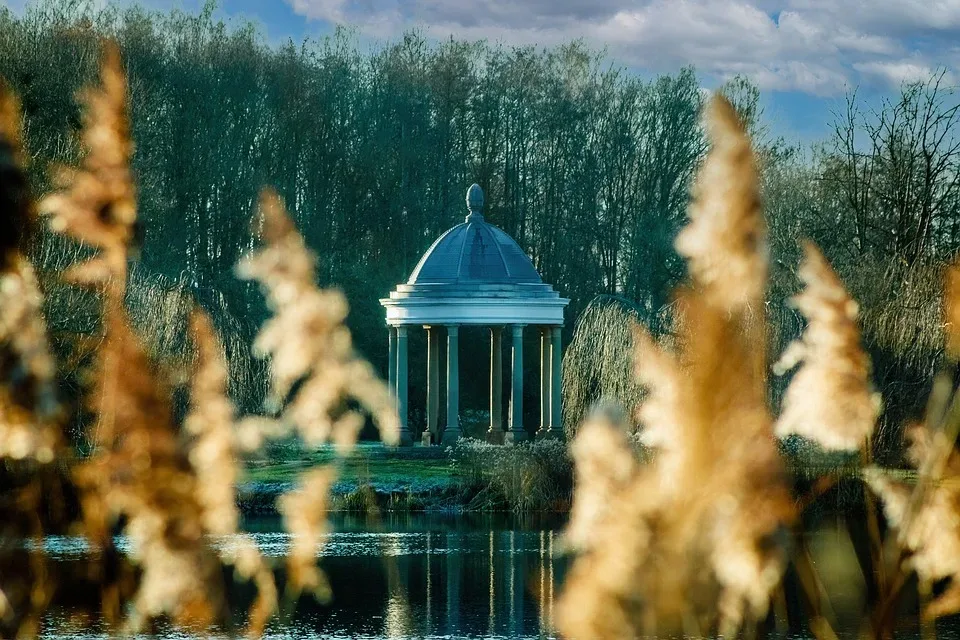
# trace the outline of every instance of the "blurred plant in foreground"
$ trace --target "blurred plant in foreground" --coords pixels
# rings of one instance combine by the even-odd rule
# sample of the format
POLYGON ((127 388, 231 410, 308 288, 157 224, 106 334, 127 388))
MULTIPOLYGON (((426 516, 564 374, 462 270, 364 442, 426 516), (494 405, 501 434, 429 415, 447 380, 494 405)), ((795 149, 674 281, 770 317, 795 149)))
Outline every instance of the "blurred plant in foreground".
MULTIPOLYGON (((66 489, 78 493, 82 516, 80 531, 93 546, 87 576, 100 587, 99 608, 104 621, 129 634, 147 630, 163 618, 186 630, 203 633, 229 622, 222 565, 232 565, 238 576, 254 582, 259 592, 247 617, 247 635, 259 636, 279 604, 273 572, 249 537, 240 535, 236 491, 244 452, 260 447, 265 438, 287 434, 291 425, 312 445, 333 440, 342 454, 353 446, 364 419, 351 402, 373 413, 386 441, 396 442, 397 420, 389 393, 367 364, 355 355, 345 326, 346 302, 339 293, 320 290, 315 285, 314 259, 273 193, 265 190, 258 217, 267 246, 244 261, 239 273, 262 283, 276 317, 265 326, 254 348, 270 361, 273 390, 268 410, 277 417, 239 419, 227 394, 228 372, 224 349, 208 316, 197 308, 191 314, 194 361, 188 412, 183 421, 175 417, 173 391, 134 330, 125 305, 131 249, 137 221, 136 188, 130 166, 132 152, 125 73, 115 46, 106 46, 98 87, 85 90, 82 141, 86 150, 80 168, 59 170, 57 191, 40 203, 52 230, 87 248, 88 259, 65 270, 63 279, 94 291, 102 306, 101 332, 88 400, 94 416, 90 437, 95 449, 89 457, 77 460, 61 447, 53 383, 55 371, 40 310, 41 297, 28 262, 22 257, 20 231, 31 224, 33 209, 19 162, 17 104, 7 93, 0 97, 0 194, 16 233, 4 238, 0 294, 0 457, 31 458, 67 469, 66 489), (121 529, 131 541, 130 566, 114 546, 114 534, 121 529), (222 536, 236 536, 230 545, 212 544, 222 536)), ((297 539, 289 559, 292 593, 322 585, 315 558, 325 527, 327 490, 336 473, 333 466, 307 474, 303 489, 281 499, 286 525, 297 539)), ((39 564, 19 584, 11 584, 9 571, 0 583, 0 618, 19 635, 35 635, 40 614, 56 587, 39 564)), ((29 502, 20 497, 3 514, 22 514, 32 526, 12 540, 43 534, 37 515, 41 499, 35 489, 29 502)), ((28 472, 26 488, 38 487, 28 472)))
MULTIPOLYGON (((308 250, 275 192, 265 189, 260 198, 259 224, 266 246, 240 263, 237 271, 242 278, 259 280, 275 316, 264 325, 253 346, 256 354, 270 357, 272 386, 268 406, 283 409, 277 419, 251 418, 241 425, 243 442, 247 448, 259 448, 264 437, 285 437, 294 426, 306 442, 312 445, 333 442, 344 455, 355 445, 365 417, 347 405, 352 400, 372 413, 385 443, 398 443, 399 421, 386 385, 377 378, 370 365, 355 355, 348 330, 342 324, 347 314, 347 304, 341 293, 316 288, 315 256, 308 250)), ((296 591, 309 590, 321 597, 329 597, 329 589, 315 565, 317 549, 324 539, 328 491, 336 477, 336 467, 328 466, 307 472, 300 488, 281 497, 278 505, 287 528, 295 536, 288 562, 291 584, 296 591)))
POLYGON ((658 451, 649 465, 638 464, 620 426, 600 417, 584 426, 572 446, 578 472, 569 542, 580 551, 562 595, 559 629, 570 638, 618 638, 673 631, 699 635, 713 628, 726 635, 765 617, 771 593, 778 584, 786 563, 785 531, 796 515, 765 401, 764 326, 752 317, 762 306, 767 266, 765 230, 757 188, 756 167, 747 138, 731 106, 720 97, 709 106, 708 125, 713 147, 704 165, 690 212, 691 222, 677 239, 677 250, 689 260, 692 283, 676 295, 681 320, 676 329, 677 351, 669 353, 639 327, 636 336, 638 375, 648 394, 640 409, 647 443, 658 451))
MULTIPOLYGON (((653 452, 652 463, 642 464, 621 420, 599 411, 588 419, 571 445, 577 480, 566 542, 577 554, 561 599, 558 629, 569 639, 619 638, 662 633, 749 635, 761 628, 780 590, 786 565, 792 563, 804 596, 810 630, 819 638, 835 639, 823 588, 802 534, 787 536, 802 510, 839 479, 827 475, 812 482, 811 495, 793 499, 774 436, 800 435, 828 451, 860 452, 862 462, 870 463, 870 443, 882 402, 870 382, 870 360, 861 345, 857 306, 817 247, 808 242, 798 276, 806 288, 792 302, 808 323, 800 339, 788 346, 773 371, 782 375, 799 365, 787 388, 777 420, 767 410, 763 300, 767 272, 765 234, 750 143, 729 103, 717 96, 709 107, 707 125, 712 145, 696 186, 688 225, 677 238, 677 250, 688 259, 691 283, 677 292, 670 350, 642 328, 636 328, 633 342, 638 382, 647 392, 638 409, 642 443, 653 452)), ((924 424, 908 429, 913 476, 868 466, 862 472, 867 486, 880 497, 891 532, 882 539, 873 502, 866 500, 869 557, 851 559, 877 592, 861 631, 865 637, 890 638, 894 633, 899 600, 910 575, 917 574, 924 621, 960 611, 960 456, 954 448, 960 428, 960 397, 955 384, 960 347, 960 265, 946 272, 945 313, 947 368, 935 381, 924 424)))
POLYGON ((944 312, 947 366, 935 379, 924 422, 909 426, 905 433, 910 443, 907 458, 916 471, 916 482, 908 483, 891 471, 873 467, 865 469, 865 479, 868 485, 882 500, 885 515, 894 532, 887 540, 879 556, 882 563, 880 605, 872 615, 872 628, 892 635, 896 607, 908 577, 913 573, 917 575, 924 621, 960 612, 960 455, 955 447, 960 431, 960 394, 955 385, 960 339, 960 264, 955 263, 945 273, 944 312), (933 598, 933 587, 935 582, 947 582, 938 597, 933 598))
MULTIPOLYGON (((801 276, 807 288, 795 302, 809 322, 802 339, 787 350, 785 368, 804 363, 789 385, 781 418, 775 422, 768 409, 764 308, 768 266, 766 228, 761 208, 756 164, 745 129, 730 104, 718 95, 707 108, 706 125, 712 145, 695 187, 689 222, 676 239, 676 248, 688 261, 690 283, 677 292, 670 350, 638 326, 633 340, 638 381, 648 392, 638 411, 642 442, 654 452, 652 462, 641 465, 622 425, 600 412, 584 424, 571 446, 576 465, 576 487, 567 542, 578 553, 562 596, 558 627, 566 637, 578 639, 617 638, 680 632, 690 635, 752 633, 768 616, 771 601, 779 589, 788 560, 806 572, 803 547, 791 545, 789 533, 799 514, 774 434, 801 433, 829 449, 858 450, 871 434, 879 405, 869 383, 869 361, 861 346, 855 322, 855 305, 816 248, 809 244, 801 276)), ((831 634, 819 611, 811 611, 811 628, 819 635, 831 634)))

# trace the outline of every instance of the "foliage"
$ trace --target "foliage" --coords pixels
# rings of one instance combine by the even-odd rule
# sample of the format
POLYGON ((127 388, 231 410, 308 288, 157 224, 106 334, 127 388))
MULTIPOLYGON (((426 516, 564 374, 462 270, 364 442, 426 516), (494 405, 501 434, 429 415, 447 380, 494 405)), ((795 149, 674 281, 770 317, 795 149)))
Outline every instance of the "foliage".
MULTIPOLYGON (((266 312, 254 288, 232 278, 232 267, 251 243, 244 218, 257 201, 257 185, 274 184, 311 249, 323 257, 317 276, 343 290, 352 303, 351 323, 359 350, 385 369, 385 339, 378 299, 407 277, 432 240, 463 217, 461 198, 465 185, 478 181, 487 195, 486 217, 519 241, 543 276, 571 299, 573 318, 598 293, 624 293, 648 309, 658 308, 683 270, 669 243, 681 222, 689 178, 704 147, 697 120, 702 98, 692 69, 644 82, 577 43, 546 50, 452 41, 433 46, 417 32, 369 52, 342 30, 322 40, 273 47, 249 24, 224 25, 209 12, 160 14, 140 8, 102 8, 46 0, 31 3, 23 16, 0 12, 0 70, 23 99, 32 181, 46 191, 50 165, 73 161, 80 153, 66 126, 79 116, 68 95, 92 78, 101 36, 117 40, 131 85, 131 132, 139 144, 132 156, 138 181, 140 268, 201 298, 223 298, 214 323, 229 344, 236 330, 247 343, 266 312)), ((464 386, 482 383, 483 372, 464 371, 464 386)), ((249 411, 260 400, 253 395, 236 399, 249 411)), ((412 379, 411 397, 424 393, 418 378, 412 379)), ((537 403, 526 402, 532 419, 537 403)))
MULTIPOLYGON (((875 454, 891 462, 900 461, 902 423, 921 414, 942 354, 943 324, 938 312, 945 263, 960 247, 955 225, 958 196, 954 182, 958 165, 956 142, 959 138, 956 92, 937 74, 927 80, 903 85, 899 97, 887 101, 874 113, 865 113, 855 93, 849 96, 847 110, 836 115, 833 135, 807 152, 765 138, 755 92, 739 81, 724 89, 754 133, 761 192, 768 225, 771 261, 764 310, 768 325, 767 343, 771 353, 777 353, 800 335, 804 320, 788 303, 801 284, 797 266, 802 256, 798 237, 814 240, 857 302, 864 343, 872 359, 874 383, 885 399, 879 428, 874 439, 875 454)), ((575 326, 566 370, 577 379, 565 379, 565 402, 577 417, 601 393, 595 382, 601 361, 593 355, 603 351, 602 367, 627 382, 632 351, 628 348, 612 353, 605 336, 621 333, 622 320, 611 310, 601 315, 591 308, 575 326)), ((651 309, 635 298, 625 305, 658 335, 667 334, 663 320, 672 315, 670 304, 651 309)), ((787 383, 774 379, 769 386, 772 403, 780 403, 787 383)), ((624 390, 620 400, 629 407, 635 396, 624 390)))
MULTIPOLYGON (((577 318, 573 336, 564 353, 562 382, 564 432, 571 438, 593 405, 607 401, 616 402, 625 407, 637 407, 642 397, 642 391, 636 380, 632 358, 628 356, 634 352, 633 324, 641 321, 641 312, 630 301, 610 296, 599 296, 589 303, 581 315, 577 318)), ((630 420, 632 431, 638 426, 635 420, 630 420)))
POLYGON ((450 454, 455 473, 461 477, 459 481, 477 493, 467 505, 466 509, 504 509, 518 511, 549 510, 564 510, 570 498, 571 462, 563 443, 552 439, 520 443, 509 447, 490 444, 480 440, 464 438, 451 448, 450 454))

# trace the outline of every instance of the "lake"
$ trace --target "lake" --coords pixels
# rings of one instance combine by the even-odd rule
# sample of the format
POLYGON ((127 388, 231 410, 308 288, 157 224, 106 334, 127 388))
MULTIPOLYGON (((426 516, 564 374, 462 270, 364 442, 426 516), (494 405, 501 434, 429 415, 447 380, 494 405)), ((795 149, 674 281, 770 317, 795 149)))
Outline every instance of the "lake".
MULTIPOLYGON (((333 529, 320 563, 332 583, 333 601, 323 605, 307 595, 295 599, 281 598, 281 612, 268 626, 266 638, 362 639, 555 638, 550 624, 568 560, 560 554, 559 533, 563 523, 560 518, 539 516, 512 517, 501 514, 455 515, 387 513, 377 519, 333 513, 333 529)), ((841 640, 856 638, 868 596, 868 587, 857 563, 854 540, 847 525, 858 519, 838 515, 821 519, 804 536, 827 598, 824 604, 841 640)), ((774 604, 773 637, 809 638, 802 621, 806 617, 792 572, 788 569, 783 601, 774 604)), ((265 556, 274 560, 280 572, 291 541, 277 518, 255 518, 243 523, 265 556)), ((71 626, 69 611, 53 609, 46 619, 42 638, 104 638, 106 634, 71 626)), ((50 537, 44 543, 48 555, 67 564, 86 553, 86 546, 80 538, 50 537)), ((920 638, 914 586, 908 588, 898 622, 898 637, 920 638)), ((238 630, 256 591, 248 583, 231 583, 228 596, 238 630)), ((956 618, 938 622, 936 636, 942 640, 958 638, 956 618)), ((189 637, 173 630, 155 636, 166 639, 189 637)), ((231 544, 230 538, 217 544, 231 544)))
MULTIPOLYGON (((320 564, 330 580, 334 597, 326 606, 308 597, 283 601, 281 614, 268 625, 266 638, 366 639, 449 638, 552 638, 550 619, 566 561, 558 552, 559 519, 539 517, 514 518, 498 514, 475 515, 385 514, 377 520, 333 514, 334 531, 325 548, 320 564)), ((283 532, 279 519, 259 518, 244 523, 264 555, 281 564, 290 544, 290 536, 283 532)), ((67 617, 54 610, 46 621, 43 638, 104 638, 87 630, 71 629, 67 617)), ((55 536, 47 540, 44 547, 52 557, 68 562, 87 551, 82 539, 55 536)), ((253 587, 242 583, 230 585, 230 604, 237 612, 237 625, 254 595, 253 587)), ((160 638, 185 638, 184 634, 171 631, 160 638)))

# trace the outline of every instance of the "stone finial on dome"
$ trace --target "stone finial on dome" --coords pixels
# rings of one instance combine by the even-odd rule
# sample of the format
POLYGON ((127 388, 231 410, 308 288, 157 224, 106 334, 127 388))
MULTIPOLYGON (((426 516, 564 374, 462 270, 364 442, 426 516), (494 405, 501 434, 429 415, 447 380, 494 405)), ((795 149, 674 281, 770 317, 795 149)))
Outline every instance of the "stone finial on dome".
POLYGON ((466 203, 470 213, 466 219, 467 222, 476 221, 483 221, 484 194, 481 188, 478 184, 473 184, 468 189, 466 195, 466 203))

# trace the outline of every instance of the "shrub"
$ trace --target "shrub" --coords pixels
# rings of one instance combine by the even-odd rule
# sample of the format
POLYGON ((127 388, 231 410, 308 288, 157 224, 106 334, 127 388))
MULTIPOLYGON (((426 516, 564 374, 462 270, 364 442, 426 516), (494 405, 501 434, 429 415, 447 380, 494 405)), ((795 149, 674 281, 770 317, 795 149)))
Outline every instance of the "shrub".
POLYGON ((450 448, 452 462, 467 486, 476 492, 466 509, 507 509, 515 511, 562 510, 569 505, 572 489, 572 464, 563 441, 547 440, 526 442, 507 447, 490 444, 480 440, 465 438, 450 448))

